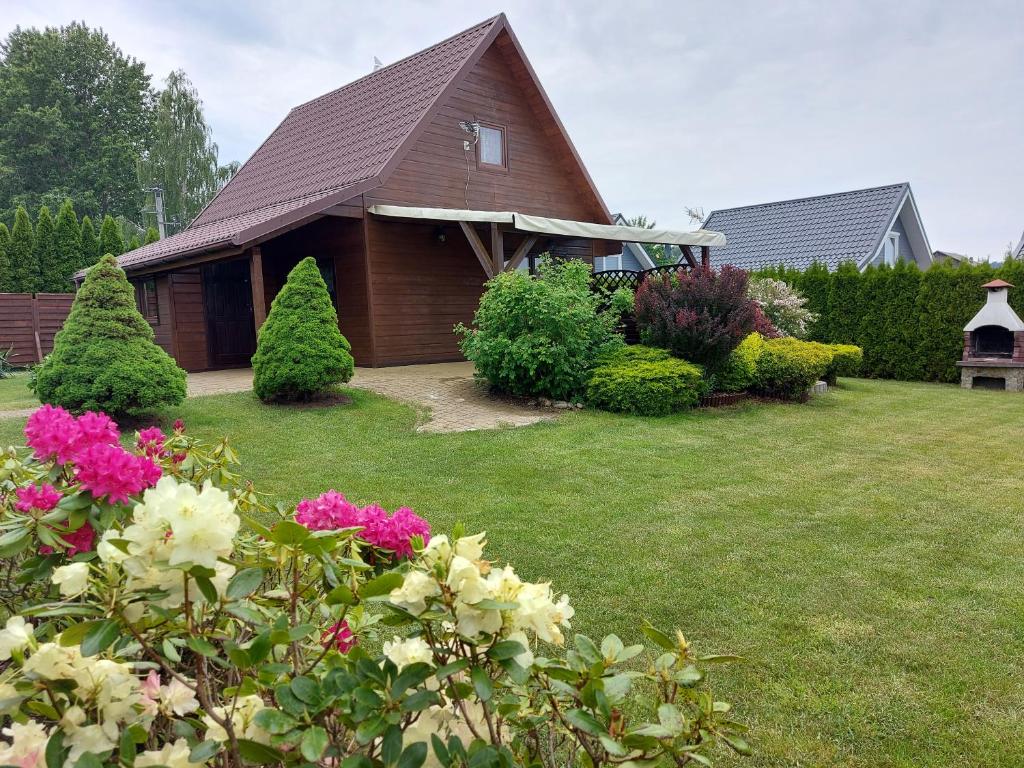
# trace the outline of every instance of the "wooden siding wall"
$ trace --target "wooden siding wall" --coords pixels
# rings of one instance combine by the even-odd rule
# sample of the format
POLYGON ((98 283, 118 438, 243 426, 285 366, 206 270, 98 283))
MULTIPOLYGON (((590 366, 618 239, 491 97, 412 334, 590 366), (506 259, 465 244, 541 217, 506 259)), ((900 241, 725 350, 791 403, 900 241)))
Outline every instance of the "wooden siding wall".
POLYGON ((458 322, 469 323, 478 305, 486 277, 480 264, 458 227, 447 227, 445 243, 439 243, 436 236, 438 229, 434 224, 419 224, 378 220, 368 216, 366 221, 370 267, 372 317, 377 366, 463 360, 452 328, 458 322))
POLYGON ((9 360, 13 365, 26 366, 40 362, 39 351, 44 356, 52 352, 54 335, 61 329, 73 303, 74 294, 50 294, 2 293, 0 297, 0 351, 12 350, 9 360), (38 333, 38 347, 36 338, 38 333))
POLYGON ((581 177, 567 162, 564 142, 544 128, 543 116, 528 102, 533 86, 514 74, 508 59, 501 51, 498 40, 485 53, 427 127, 385 185, 366 195, 367 206, 374 203, 491 210, 511 210, 552 217, 609 223, 584 188, 581 177), (475 119, 506 127, 507 171, 478 169, 472 150, 467 200, 467 163, 462 141, 469 137, 458 126, 459 121, 475 119))
POLYGON ((289 271, 303 258, 310 256, 317 258, 325 256, 333 258, 335 266, 335 288, 340 329, 352 346, 353 355, 358 365, 373 365, 369 317, 365 253, 363 238, 363 222, 358 219, 329 216, 318 220, 304 227, 292 231, 262 245, 262 255, 266 304, 268 312, 273 299, 283 286, 289 271))
POLYGON ((172 353, 181 367, 188 371, 206 370, 210 367, 209 362, 207 338, 207 327, 204 309, 200 268, 194 267, 172 273, 169 277, 169 288, 170 298, 173 305, 171 312, 174 340, 172 353))
POLYGON ((154 331, 154 342, 174 357, 175 352, 174 343, 174 331, 171 295, 171 277, 165 274, 154 277, 138 278, 131 281, 134 287, 150 279, 154 279, 157 293, 157 306, 158 316, 156 320, 150 317, 145 318, 154 331))

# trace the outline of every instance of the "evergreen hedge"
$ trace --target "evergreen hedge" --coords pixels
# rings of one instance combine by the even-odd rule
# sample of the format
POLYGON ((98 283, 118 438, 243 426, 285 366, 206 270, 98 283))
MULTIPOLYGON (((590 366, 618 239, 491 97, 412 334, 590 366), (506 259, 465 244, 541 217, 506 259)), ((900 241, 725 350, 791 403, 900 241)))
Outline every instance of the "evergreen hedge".
POLYGON ((72 290, 72 277, 82 264, 81 229, 72 202, 66 199, 60 208, 56 221, 56 241, 57 261, 51 273, 46 278, 49 282, 49 290, 56 292, 68 292, 72 290))
POLYGON ((1010 305, 1024 318, 1024 260, 1009 258, 999 267, 966 263, 953 267, 946 263, 939 263, 922 272, 914 264, 899 264, 895 267, 873 266, 860 273, 852 263, 843 264, 831 274, 817 263, 805 272, 777 267, 756 272, 786 281, 808 296, 808 307, 821 316, 810 338, 829 344, 855 344, 863 349, 862 375, 870 377, 945 382, 959 381, 959 370, 956 365, 963 353, 963 328, 987 300, 983 284, 998 277, 1018 286, 1009 292, 1010 305))
POLYGON ((110 254, 118 256, 125 252, 125 247, 122 235, 119 227, 115 219, 109 215, 105 215, 102 222, 99 237, 99 246, 101 254, 110 254))
POLYGON ((153 342, 153 330, 136 309, 134 290, 112 255, 108 254, 88 272, 62 329, 55 337, 53 351, 36 370, 35 391, 42 402, 58 405, 74 412, 90 410, 102 411, 114 417, 142 417, 165 406, 180 404, 186 395, 186 375, 167 353, 153 342))
POLYGON ((254 392, 263 401, 285 401, 308 400, 337 384, 347 382, 354 373, 354 363, 349 342, 340 332, 336 312, 314 258, 308 257, 298 263, 291 271, 284 286, 274 299, 266 320, 258 332, 257 350, 252 359, 254 374, 254 392))
POLYGON ((100 245, 94 225, 90 217, 87 215, 83 217, 81 225, 81 257, 78 267, 79 269, 88 267, 94 264, 99 260, 100 254, 100 245))
POLYGON ((34 238, 33 227, 27 211, 23 206, 19 206, 15 215, 14 224, 11 234, 11 245, 9 251, 10 270, 8 291, 18 293, 28 293, 35 292, 38 278, 38 265, 35 259, 34 238))
POLYGON ((11 234, 6 224, 0 222, 0 293, 7 292, 10 290, 9 284, 11 279, 10 272, 10 262, 11 234))
POLYGON ((58 269, 59 255, 57 247, 55 226, 53 218, 48 207, 43 204, 38 212, 33 243, 34 253, 34 261, 38 271, 33 290, 41 292, 61 292, 54 287, 53 273, 58 269))

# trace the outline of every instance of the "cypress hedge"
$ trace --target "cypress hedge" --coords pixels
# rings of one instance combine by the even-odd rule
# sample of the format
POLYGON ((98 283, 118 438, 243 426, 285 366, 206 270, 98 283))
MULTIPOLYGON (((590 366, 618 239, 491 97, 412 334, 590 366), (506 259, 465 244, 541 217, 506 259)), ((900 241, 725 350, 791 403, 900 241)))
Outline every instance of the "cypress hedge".
POLYGON ((88 215, 83 217, 81 227, 81 259, 78 266, 79 270, 93 265, 99 260, 100 254, 100 246, 96 231, 92 221, 88 215))
POLYGON ((52 277, 58 266, 59 254, 57 248, 55 224, 48 207, 43 204, 38 212, 33 245, 34 249, 34 259, 38 269, 34 290, 42 292, 60 292, 53 285, 52 277))
POLYGON ((10 290, 10 259, 11 235, 7 225, 0 221, 0 293, 7 292, 10 290))
POLYGON ((118 256, 125 252, 125 247, 122 235, 119 227, 115 219, 107 214, 102 221, 99 238, 100 253, 118 256))
POLYGON ((67 292, 72 290, 71 280, 74 274, 81 266, 82 259, 81 228, 71 200, 65 200, 61 207, 56 220, 56 246, 59 258, 52 273, 47 276, 50 283, 49 290, 57 292, 67 292))
POLYGON ((23 206, 19 206, 16 211, 9 253, 10 268, 9 291, 19 293, 30 293, 35 291, 39 272, 35 256, 33 227, 27 211, 23 206))
POLYGON ((842 264, 835 272, 829 273, 817 263, 803 273, 780 267, 761 270, 757 274, 784 280, 808 296, 808 306, 821 314, 812 338, 831 344, 856 344, 865 351, 861 375, 878 378, 951 382, 959 381, 959 370, 956 365, 963 353, 963 328, 987 300, 983 284, 998 277, 1016 285, 1009 293, 1010 305, 1024 318, 1024 260, 1008 258, 998 269, 988 264, 964 263, 956 267, 940 262, 922 272, 915 265, 901 263, 894 267, 872 266, 860 273, 853 263, 842 264))

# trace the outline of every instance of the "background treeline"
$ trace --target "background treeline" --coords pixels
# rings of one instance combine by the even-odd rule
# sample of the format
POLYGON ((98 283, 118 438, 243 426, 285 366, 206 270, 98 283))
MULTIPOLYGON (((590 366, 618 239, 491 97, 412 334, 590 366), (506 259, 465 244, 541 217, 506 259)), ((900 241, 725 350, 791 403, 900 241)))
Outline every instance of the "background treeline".
MULTIPOLYGON (((12 229, 0 221, 0 293, 69 292, 73 290, 72 277, 76 272, 97 262, 101 255, 110 253, 116 256, 141 245, 135 235, 126 245, 121 226, 110 214, 103 218, 98 231, 88 215, 79 220, 72 201, 64 200, 55 217, 46 204, 40 207, 34 222, 23 205, 16 209, 12 229)), ((143 239, 147 244, 158 239, 156 228, 150 228, 143 239)))
POLYGON ((819 318, 811 325, 809 338, 827 343, 854 343, 864 349, 863 375, 878 378, 951 382, 959 381, 959 371, 955 364, 963 355, 963 328, 986 302, 986 292, 982 284, 998 277, 1020 287, 1009 291, 1010 305, 1024 318, 1024 261, 1008 258, 998 269, 986 263, 974 264, 964 263, 955 268, 941 262, 922 272, 916 265, 901 263, 894 267, 870 267, 862 273, 851 263, 842 264, 833 274, 817 262, 804 272, 781 267, 762 270, 756 274, 782 279, 799 290, 808 300, 807 305, 819 318))

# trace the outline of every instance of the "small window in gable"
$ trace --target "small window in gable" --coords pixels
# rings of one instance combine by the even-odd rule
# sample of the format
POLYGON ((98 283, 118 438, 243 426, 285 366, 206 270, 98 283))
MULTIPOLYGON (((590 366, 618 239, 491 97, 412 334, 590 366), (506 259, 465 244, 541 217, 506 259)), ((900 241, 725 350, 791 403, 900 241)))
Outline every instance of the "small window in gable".
POLYGON ((894 266, 899 259, 899 233, 889 233, 886 238, 883 244, 883 256, 882 260, 884 264, 894 266))
POLYGON ((505 132, 503 128, 481 124, 478 145, 478 161, 479 165, 506 168, 505 132))

